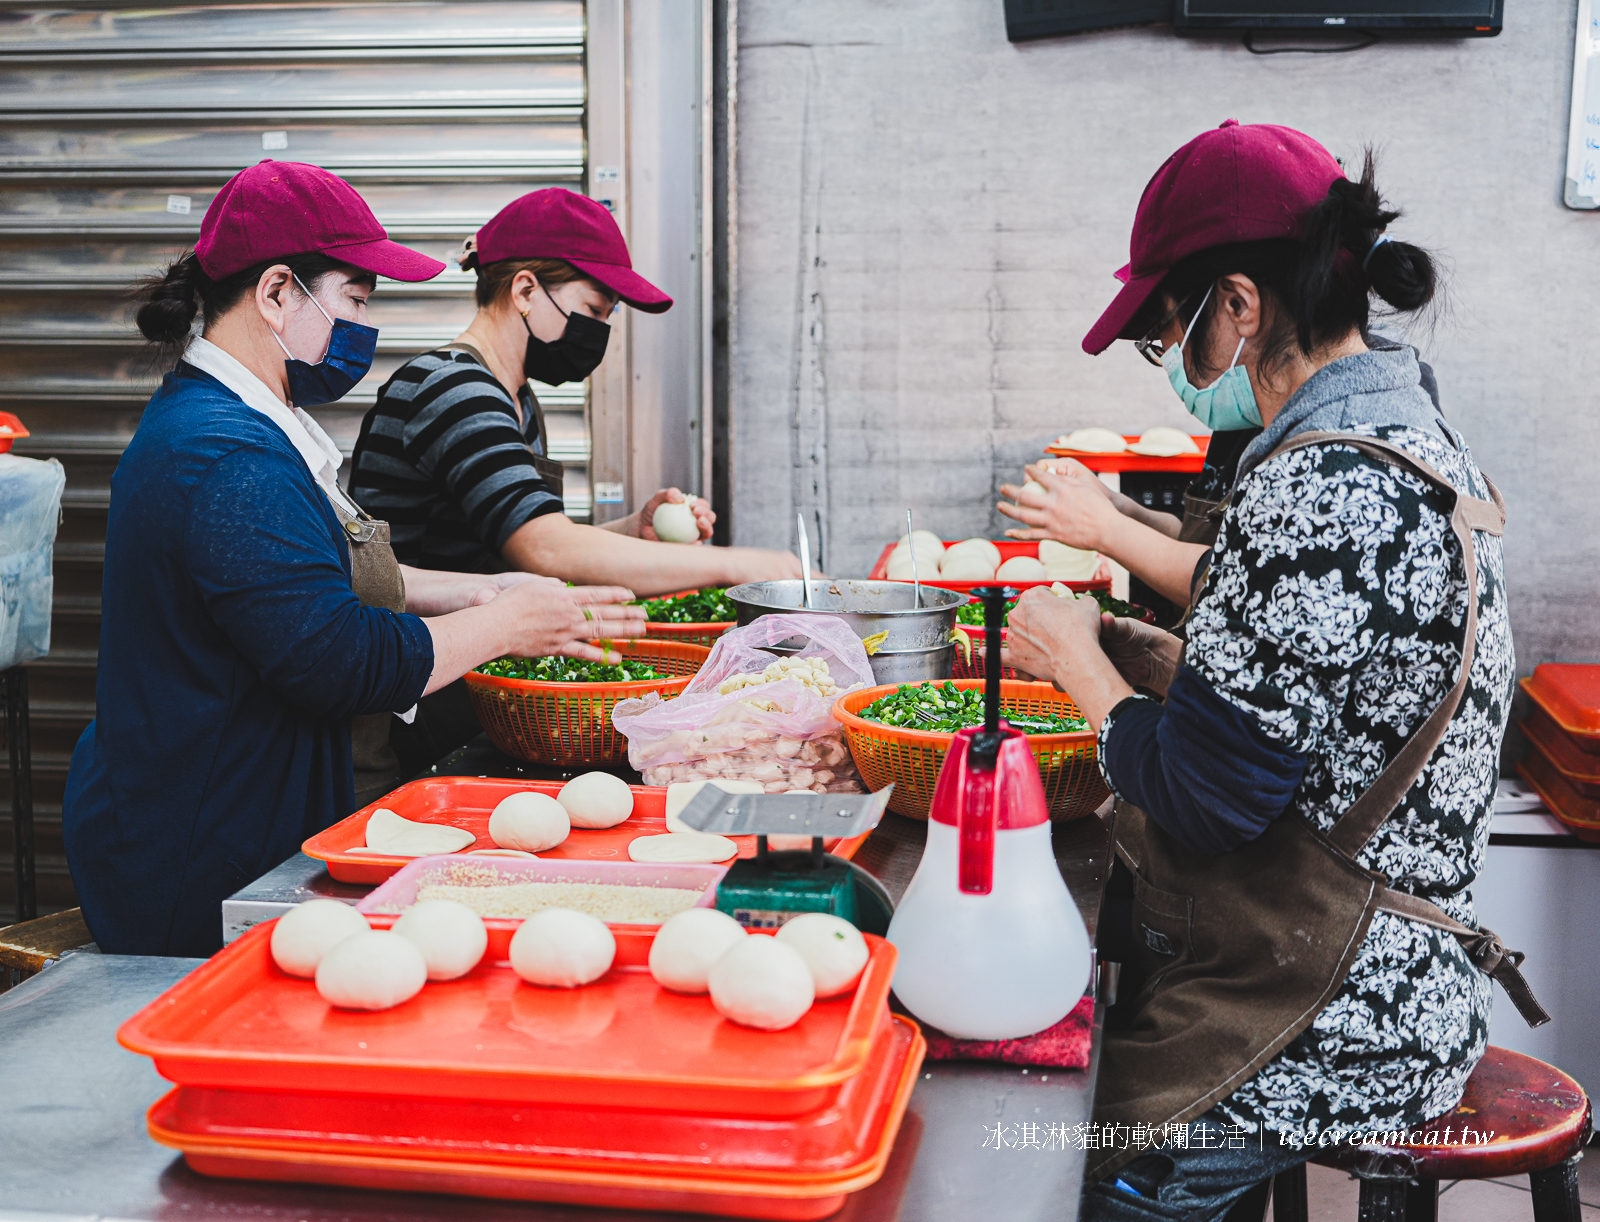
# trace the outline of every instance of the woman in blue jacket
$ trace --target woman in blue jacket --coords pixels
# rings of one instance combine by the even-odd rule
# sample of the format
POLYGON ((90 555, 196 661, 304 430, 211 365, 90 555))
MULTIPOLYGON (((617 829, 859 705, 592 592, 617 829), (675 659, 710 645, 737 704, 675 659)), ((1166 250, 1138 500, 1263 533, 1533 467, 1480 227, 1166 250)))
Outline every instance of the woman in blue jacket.
POLYGON ((619 605, 632 595, 617 588, 574 589, 521 574, 487 577, 401 570, 387 547, 387 526, 362 513, 338 488, 339 450, 303 408, 337 400, 370 366, 377 332, 366 324, 366 299, 380 275, 411 282, 431 278, 443 264, 393 243, 352 187, 316 166, 266 161, 230 179, 207 211, 195 249, 147 287, 137 317, 142 334, 182 358, 152 398, 113 478, 106 551, 96 717, 74 751, 64 804, 65 845, 86 921, 103 951, 206 956, 221 947, 221 900, 292 855, 305 838, 355 810, 351 726, 365 715, 404 714, 419 698, 496 655, 557 653, 615 661, 587 640, 626 635, 643 613, 619 605), (198 314, 204 335, 189 338, 198 314))

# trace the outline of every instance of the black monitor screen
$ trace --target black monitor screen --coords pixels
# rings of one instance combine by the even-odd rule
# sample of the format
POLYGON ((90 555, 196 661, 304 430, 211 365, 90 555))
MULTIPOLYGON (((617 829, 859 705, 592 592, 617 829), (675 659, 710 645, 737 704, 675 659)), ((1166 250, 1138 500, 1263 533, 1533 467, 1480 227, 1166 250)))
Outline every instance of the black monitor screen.
POLYGON ((1504 0, 1178 0, 1175 24, 1181 27, 1212 26, 1238 28, 1309 28, 1316 27, 1454 29, 1464 32, 1497 32, 1501 23, 1504 0))

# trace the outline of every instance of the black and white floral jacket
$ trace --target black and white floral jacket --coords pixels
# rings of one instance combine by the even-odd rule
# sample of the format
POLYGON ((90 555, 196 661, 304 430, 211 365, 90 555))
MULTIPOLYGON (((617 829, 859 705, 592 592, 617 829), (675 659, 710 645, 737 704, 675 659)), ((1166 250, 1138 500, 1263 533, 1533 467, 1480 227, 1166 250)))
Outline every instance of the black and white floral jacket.
MULTIPOLYGON (((1248 453, 1190 621, 1185 662, 1224 699, 1255 718, 1269 737, 1308 758, 1292 807, 1325 830, 1361 794, 1449 690, 1459 669, 1466 603, 1465 575, 1445 495, 1411 474, 1338 444, 1313 446, 1261 461, 1276 446, 1304 428, 1356 432, 1384 439, 1424 459, 1462 491, 1487 499, 1489 491, 1461 437, 1436 415, 1417 383, 1415 354, 1390 350, 1345 359, 1318 372, 1248 453)), ((1309 1137, 1326 1130, 1389 1128, 1416 1123, 1454 1108, 1486 1045, 1491 985, 1452 936, 1393 915, 1378 913, 1345 983, 1312 1025, 1221 1106, 1241 1125, 1309 1137)), ((1465 923, 1476 925, 1469 889, 1483 863, 1515 672, 1500 539, 1478 532, 1478 641, 1468 690, 1442 741, 1403 803, 1358 856, 1361 864, 1385 874, 1396 888, 1425 896, 1465 923)))

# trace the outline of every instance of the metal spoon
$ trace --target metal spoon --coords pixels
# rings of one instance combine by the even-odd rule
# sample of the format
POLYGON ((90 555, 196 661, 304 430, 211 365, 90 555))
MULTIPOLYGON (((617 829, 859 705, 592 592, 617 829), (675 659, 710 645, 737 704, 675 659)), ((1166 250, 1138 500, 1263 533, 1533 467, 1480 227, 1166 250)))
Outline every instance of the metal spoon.
POLYGON ((906 511, 907 525, 907 542, 911 557, 915 596, 914 608, 920 609, 921 605, 920 580, 918 573, 917 559, 913 536, 912 512, 909 507, 906 511))
POLYGON ((803 513, 797 513, 797 523, 803 572, 802 577, 803 606, 808 609, 814 609, 810 580, 811 564, 811 557, 808 534, 803 513))

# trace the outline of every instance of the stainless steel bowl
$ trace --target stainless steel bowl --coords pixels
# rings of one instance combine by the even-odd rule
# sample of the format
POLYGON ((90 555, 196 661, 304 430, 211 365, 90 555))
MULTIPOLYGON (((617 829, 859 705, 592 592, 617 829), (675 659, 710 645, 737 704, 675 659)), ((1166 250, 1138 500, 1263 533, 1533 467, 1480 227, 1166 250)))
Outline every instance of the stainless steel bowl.
MULTIPOLYGON (((961 592, 923 586, 921 607, 915 606, 915 588, 909 583, 859 579, 815 580, 811 583, 814 608, 803 607, 801 581, 793 579, 748 583, 727 589, 727 597, 736 604, 740 627, 771 613, 827 614, 845 620, 862 640, 887 631, 888 636, 869 660, 878 684, 950 678, 955 649, 951 639, 958 609, 971 599, 961 592)), ((790 648, 799 649, 803 643, 795 638, 790 648)), ((780 642, 773 652, 781 650, 791 642, 780 642)))

